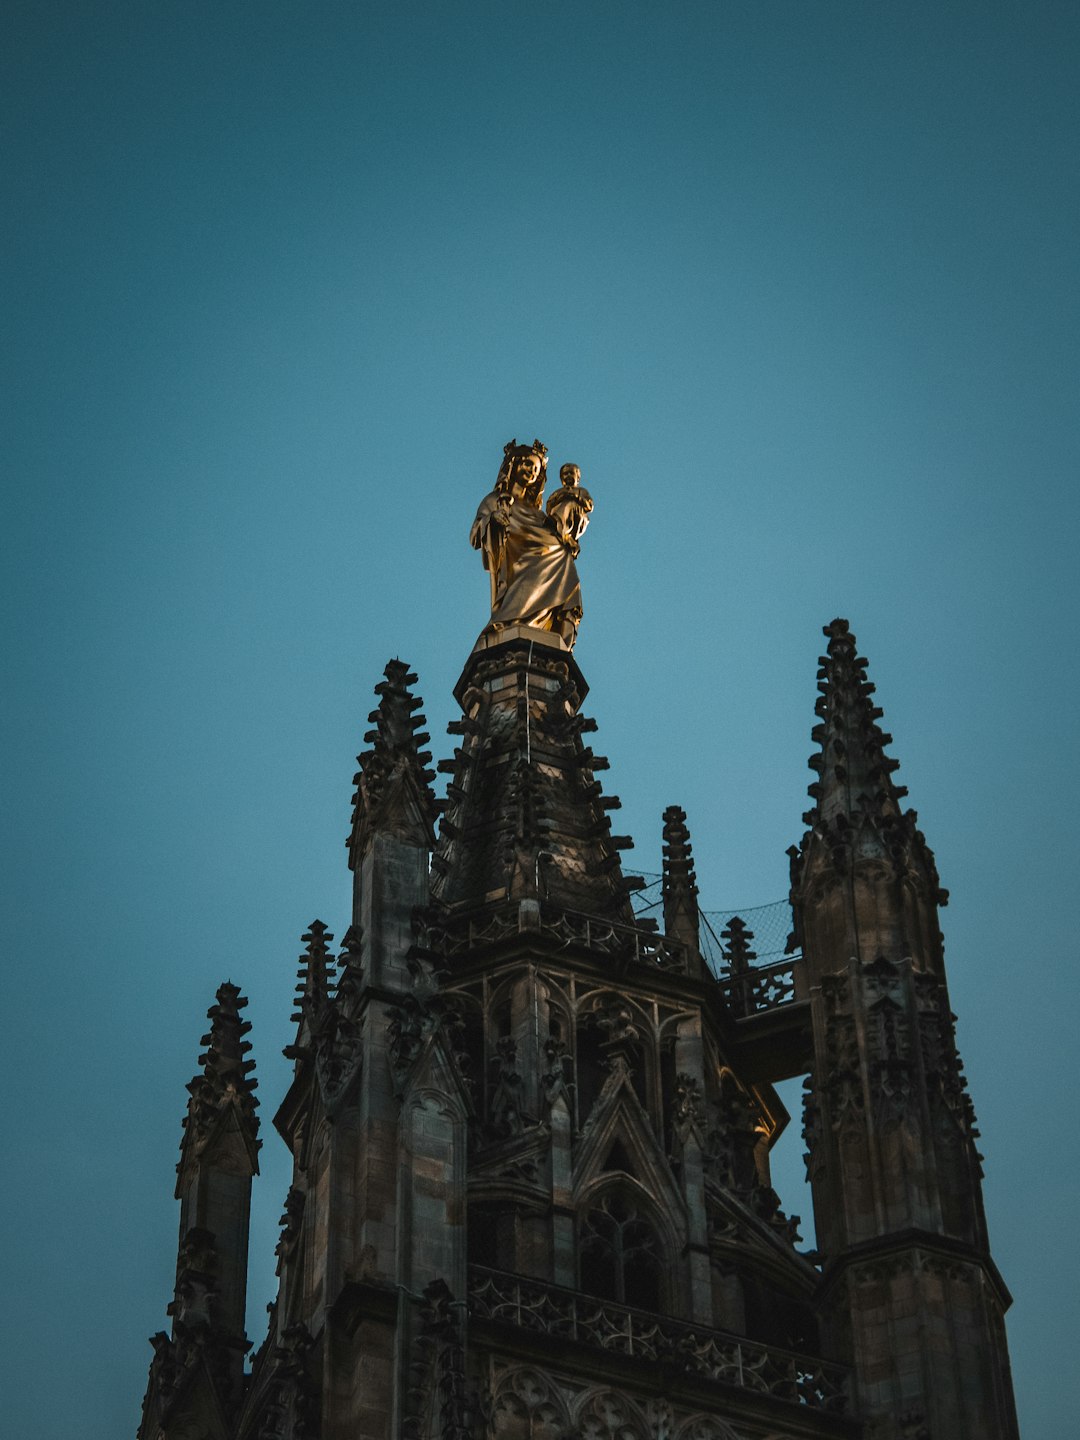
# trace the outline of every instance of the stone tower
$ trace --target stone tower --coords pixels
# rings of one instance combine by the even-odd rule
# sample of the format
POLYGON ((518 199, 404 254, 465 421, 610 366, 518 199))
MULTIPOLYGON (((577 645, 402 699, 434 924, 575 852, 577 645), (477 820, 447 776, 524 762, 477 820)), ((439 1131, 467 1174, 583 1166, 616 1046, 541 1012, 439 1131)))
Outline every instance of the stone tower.
POLYGON ((259 1141, 238 991, 222 986, 188 1109, 179 1168, 181 1231, 171 1334, 157 1335, 139 1440, 840 1440, 1004 1440, 1017 1436, 1002 1318, 1009 1298, 987 1250, 973 1118, 954 1043, 936 909, 944 900, 930 851, 900 799, 864 669, 844 621, 827 626, 807 834, 792 855, 793 938, 787 960, 757 965, 746 925, 729 921, 719 976, 702 950, 696 878, 685 812, 673 806, 663 814, 663 926, 636 918, 611 811, 599 779, 607 763, 587 746, 586 682, 562 638, 518 625, 482 637, 460 677, 445 803, 437 803, 414 677, 399 660, 387 665, 360 763, 348 851, 353 878, 352 923, 335 958, 326 926, 314 921, 303 938, 291 1085, 274 1120, 293 1157, 268 1333, 245 1370, 246 1217, 259 1141), (819 1248, 807 1253, 770 1183, 769 1150, 789 1119, 773 1085, 806 1075, 805 1132, 819 1248))

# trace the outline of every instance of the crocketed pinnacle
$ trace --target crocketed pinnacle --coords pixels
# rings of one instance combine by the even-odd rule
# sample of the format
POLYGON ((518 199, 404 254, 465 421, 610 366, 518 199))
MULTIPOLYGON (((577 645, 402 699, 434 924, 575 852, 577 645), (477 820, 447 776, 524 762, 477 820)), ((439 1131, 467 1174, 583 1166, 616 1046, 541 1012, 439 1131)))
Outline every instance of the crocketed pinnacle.
POLYGON ((324 923, 316 918, 302 937, 301 942, 305 947, 300 959, 296 992, 297 1011, 290 1018, 299 1025, 296 1041, 289 1053, 306 1049, 318 1029, 331 999, 332 969, 334 962, 329 953, 329 947, 334 938, 324 923))
MULTIPOLYGON (((827 654, 819 659, 817 714, 819 720, 811 734, 820 747, 807 761, 818 777, 808 791, 815 804, 803 817, 809 829, 800 849, 791 851, 794 882, 814 840, 819 840, 841 867, 858 858, 886 859, 898 865, 916 858, 937 890, 937 876, 930 851, 916 825, 916 812, 902 810, 900 803, 908 791, 891 779, 900 762, 884 754, 892 739, 878 724, 884 712, 872 702, 875 686, 866 679, 867 661, 858 655, 856 641, 845 619, 836 619, 823 628, 828 641, 827 654)), ((937 891, 938 904, 944 902, 945 892, 937 891)))
POLYGON ((216 992, 216 1002, 207 1012, 212 1027, 200 1042, 207 1049, 198 1058, 203 1069, 187 1086, 190 1096, 187 1113, 183 1121, 180 1170, 188 1155, 201 1149, 216 1130, 220 1118, 232 1108, 250 1141, 254 1141, 258 1128, 256 1088, 258 1083, 252 1076, 256 1062, 246 1058, 252 1047, 245 1037, 251 1029, 250 1023, 241 1019, 239 1013, 248 1003, 235 985, 226 981, 216 992))
POLYGON ((757 953, 750 947, 754 937, 753 931, 748 930, 742 918, 736 915, 731 917, 727 926, 720 932, 723 943, 723 954, 730 976, 734 978, 746 974, 751 967, 751 963, 757 959, 757 953))
POLYGON ((351 832, 347 842, 350 853, 350 867, 355 869, 373 831, 386 831, 404 842, 422 846, 432 846, 437 808, 430 784, 434 777, 430 753, 422 749, 431 737, 422 731, 427 720, 419 713, 423 702, 408 690, 418 679, 405 663, 394 658, 385 666, 384 679, 374 688, 380 702, 368 719, 373 728, 364 735, 364 742, 372 747, 359 755, 351 832))
POLYGON ((686 947, 693 971, 700 971, 698 891, 689 832, 686 823, 686 812, 679 806, 668 806, 663 815, 662 891, 665 933, 686 947))

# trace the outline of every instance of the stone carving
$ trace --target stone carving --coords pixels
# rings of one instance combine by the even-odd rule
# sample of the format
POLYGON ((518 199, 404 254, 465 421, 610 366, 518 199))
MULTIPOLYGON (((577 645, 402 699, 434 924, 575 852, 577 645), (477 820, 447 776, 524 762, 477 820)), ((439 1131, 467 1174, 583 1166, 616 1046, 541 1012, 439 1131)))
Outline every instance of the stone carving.
POLYGON ((527 1124, 521 1109, 522 1078, 515 1067, 517 1043, 510 1037, 503 1037, 496 1041, 496 1054, 491 1061, 492 1077, 492 1088, 488 1119, 489 1130, 494 1138, 502 1139, 521 1134, 527 1124))
POLYGON ((400 1084, 419 1055, 425 1035, 433 1028, 435 1018, 427 1006, 413 994, 404 994, 398 1004, 390 1008, 387 1031, 391 1064, 396 1080, 400 1084))
POLYGON ((842 1412, 846 1406, 844 1369, 840 1366, 778 1350, 699 1325, 690 1324, 501 1273, 476 1267, 470 1270, 470 1312, 485 1319, 650 1363, 674 1357, 685 1371, 814 1409, 842 1412))
POLYGON ((572 1062, 566 1042, 549 1036, 543 1046, 548 1068, 540 1078, 546 1103, 550 1107, 561 1094, 569 1103, 569 1088, 572 1081, 572 1062))
POLYGON ((217 1294, 215 1282, 218 1266, 215 1238, 210 1232, 200 1228, 192 1228, 184 1237, 179 1248, 177 1280, 175 1298, 166 1311, 174 1317, 174 1329, 178 1338, 191 1337, 197 1332, 208 1332, 213 1324, 212 1306, 217 1294))
POLYGON ((672 1404, 665 1398, 661 1397, 645 1401, 643 1410, 649 1429, 650 1440, 671 1440, 675 1433, 676 1420, 672 1404))
POLYGON ((729 1078, 725 1078, 719 1102, 711 1107, 711 1125, 706 1138, 704 1157, 707 1174, 725 1188, 739 1194, 749 1194, 756 1181, 754 1150, 759 1137, 758 1118, 753 1101, 743 1089, 729 1078))
MULTIPOLYGON (((535 930, 563 947, 583 946, 595 952, 652 968, 681 972, 685 970, 685 952, 681 945, 642 926, 630 926, 588 915, 559 910, 544 904, 535 930)), ((471 916, 461 921, 447 917, 429 927, 429 943, 434 954, 449 961, 486 947, 520 931, 519 904, 515 901, 476 918, 471 916)))
POLYGON ((688 1074, 680 1073, 675 1078, 672 1112, 672 1129, 681 1147, 692 1137, 696 1138, 700 1144, 705 1108, 700 1086, 696 1078, 688 1074))
POLYGON ((630 1008, 619 1000, 614 998, 604 1001, 598 1001, 596 1007, 596 1024, 603 1034, 605 1047, 612 1047, 637 1043, 640 1039, 639 1031, 633 1022, 634 1016, 630 1008))
POLYGON ((305 1193, 295 1185, 290 1187, 286 1197, 284 1211, 279 1221, 281 1232, 276 1248, 277 1262, 276 1272, 279 1276, 295 1251, 300 1237, 306 1198, 305 1193))
POLYGON ((673 1440, 742 1440, 738 1433, 724 1422, 713 1417, 700 1414, 691 1416, 680 1425, 673 1440))
POLYGON ((316 1071, 327 1107, 331 1110, 342 1097, 359 1074, 362 1053, 360 1025, 337 1007, 328 1011, 325 1021, 315 1037, 316 1071))
POLYGON ((470 544, 481 552, 491 579, 491 620, 484 633, 496 634, 510 625, 525 625, 556 634, 572 649, 582 613, 581 590, 574 561, 593 501, 577 484, 577 467, 563 467, 563 486, 552 497, 553 514, 545 514, 542 508, 548 449, 538 440, 520 447, 514 439, 504 447, 504 459, 493 490, 481 503, 470 533, 470 544))
POLYGON ((475 1400, 467 1394, 462 1323, 462 1306, 456 1302, 444 1281, 436 1280, 425 1289, 422 1312, 423 1334, 436 1344, 437 1393, 439 1398, 440 1440, 472 1440, 477 1407, 475 1400))
POLYGON ((865 1106, 859 1067, 859 1054, 854 1018, 845 1014, 834 1014, 826 1021, 826 1070, 822 1090, 827 1098, 830 1123, 833 1131, 841 1135, 859 1133, 862 1129, 865 1106))
POLYGON ((570 1428, 569 1412, 555 1382, 537 1368, 515 1367, 503 1372, 496 1384, 490 1406, 489 1434, 496 1440, 563 1440, 570 1428))
POLYGON ((884 993, 868 1009, 867 1039, 870 1063, 870 1082, 876 1122, 882 1130, 887 1130, 909 1118, 913 1092, 913 1074, 909 1048, 908 1024, 905 1012, 888 993, 884 993))
POLYGON ((576 1406, 574 1440, 651 1440, 650 1429, 640 1408, 626 1396, 607 1389, 585 1393, 576 1406))
POLYGON ((825 1163, 821 1114, 811 1077, 807 1077, 803 1084, 803 1125, 802 1134, 806 1148, 804 1155, 807 1181, 812 1181, 824 1171, 825 1163))
POLYGON ((931 1440, 931 1433, 922 1414, 918 1412, 908 1412, 900 1417, 900 1432, 901 1440, 931 1440))
POLYGON ((304 1324, 295 1324, 285 1330, 281 1343, 274 1352, 272 1380, 269 1387, 270 1399, 257 1432, 258 1440, 314 1440, 318 1435, 318 1391, 309 1374, 307 1358, 315 1342, 304 1324))
POLYGON ((920 1043, 932 1110, 936 1111, 935 1120, 938 1129, 944 1136, 958 1131, 972 1141, 979 1136, 974 1109, 967 1091, 967 1082, 955 1043, 955 1016, 949 1011, 944 988, 936 978, 927 974, 917 974, 915 978, 920 1043))

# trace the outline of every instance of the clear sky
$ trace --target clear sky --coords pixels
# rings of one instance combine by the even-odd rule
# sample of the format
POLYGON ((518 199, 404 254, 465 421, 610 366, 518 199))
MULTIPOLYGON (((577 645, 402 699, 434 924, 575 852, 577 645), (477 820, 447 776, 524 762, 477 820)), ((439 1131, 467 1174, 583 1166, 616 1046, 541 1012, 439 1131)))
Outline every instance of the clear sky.
POLYGON ((288 1167, 269 1120, 282 1094, 298 936, 315 915, 343 934, 349 894, 344 845, 354 763, 383 664, 397 654, 417 668, 437 754, 450 754, 451 688, 486 614, 488 585, 466 533, 510 436, 545 439, 555 462, 577 460, 597 505, 580 562, 586 610, 578 651, 638 869, 658 870, 663 806, 686 806, 707 908, 758 905, 786 894, 786 848, 801 834, 821 626, 837 614, 851 619, 951 902, 943 917, 959 1040, 981 1124, 993 1252, 1015 1296, 1010 1332, 1024 1440, 1057 1440, 1077 1414, 1077 1124, 1065 1084, 1076 1082, 1077 655, 1080 11, 1073 1, 565 3, 280 3, 276 0, 8 0, 3 23, 4 679, 5 1312, 5 1422, 20 1440, 105 1440, 134 1432, 154 1331, 165 1326, 179 1216, 171 1193, 184 1099, 215 987, 228 976, 249 993, 266 1144, 256 1194, 249 1332, 259 1342, 288 1167))

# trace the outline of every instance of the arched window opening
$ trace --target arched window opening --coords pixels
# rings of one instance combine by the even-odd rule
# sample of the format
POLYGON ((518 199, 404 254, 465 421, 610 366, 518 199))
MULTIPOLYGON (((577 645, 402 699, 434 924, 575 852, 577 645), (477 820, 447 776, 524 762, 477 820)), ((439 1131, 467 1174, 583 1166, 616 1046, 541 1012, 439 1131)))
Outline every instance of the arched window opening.
POLYGON ((655 1230, 633 1198, 621 1192, 611 1192, 583 1217, 580 1235, 580 1258, 581 1288, 587 1293, 651 1311, 661 1309, 661 1277, 663 1269, 660 1247, 655 1230))
POLYGON ((578 1024, 576 1034, 576 1070, 575 1079, 578 1127, 583 1126, 592 1110, 606 1076, 606 1058, 602 1050, 603 1036, 596 1023, 595 1016, 587 1015, 578 1024))

